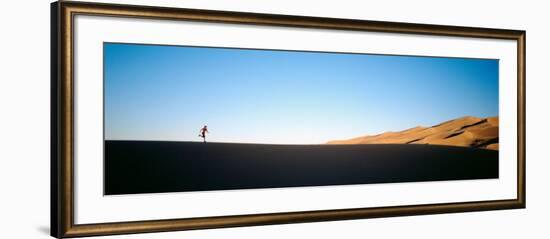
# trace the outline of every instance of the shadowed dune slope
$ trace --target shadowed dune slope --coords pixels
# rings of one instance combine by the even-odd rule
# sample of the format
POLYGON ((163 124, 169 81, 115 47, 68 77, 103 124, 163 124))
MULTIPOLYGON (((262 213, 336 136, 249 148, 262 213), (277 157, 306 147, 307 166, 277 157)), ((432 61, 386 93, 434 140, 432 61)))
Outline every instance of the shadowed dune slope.
POLYGON ((365 136, 344 140, 339 140, 329 141, 328 144, 420 144, 443 145, 480 148, 498 150, 498 143, 499 121, 498 117, 480 118, 469 116, 464 117, 444 122, 440 124, 430 127, 417 127, 397 132, 386 132, 381 134, 369 136, 365 136))
POLYGON ((475 148, 435 145, 405 144, 309 145, 281 145, 151 141, 105 141, 105 195, 144 193, 177 192, 219 190, 314 186, 434 181, 451 180, 494 179, 499 177, 498 151, 475 148))

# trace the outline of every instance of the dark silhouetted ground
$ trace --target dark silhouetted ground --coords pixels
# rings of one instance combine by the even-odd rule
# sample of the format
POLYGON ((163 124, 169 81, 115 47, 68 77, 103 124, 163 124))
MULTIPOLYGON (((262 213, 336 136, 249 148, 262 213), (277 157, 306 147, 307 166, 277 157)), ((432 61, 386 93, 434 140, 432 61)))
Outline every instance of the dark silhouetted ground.
POLYGON ((105 141, 105 195, 124 194, 195 191, 287 187, 384 183, 498 178, 498 151, 474 148, 431 145, 399 144, 329 145, 280 145, 180 142, 144 141, 105 141))

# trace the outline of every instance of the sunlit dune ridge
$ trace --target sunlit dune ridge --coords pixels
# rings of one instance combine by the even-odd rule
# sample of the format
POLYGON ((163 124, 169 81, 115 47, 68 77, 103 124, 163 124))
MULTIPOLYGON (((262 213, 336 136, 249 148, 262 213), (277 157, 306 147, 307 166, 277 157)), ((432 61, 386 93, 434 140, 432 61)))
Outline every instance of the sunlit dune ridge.
POLYGON ((431 127, 424 127, 420 126, 397 132, 387 132, 380 134, 363 136, 350 139, 329 141, 327 144, 423 144, 444 145, 482 148, 498 150, 499 146, 498 142, 499 136, 499 117, 480 118, 469 116, 453 119, 431 127))

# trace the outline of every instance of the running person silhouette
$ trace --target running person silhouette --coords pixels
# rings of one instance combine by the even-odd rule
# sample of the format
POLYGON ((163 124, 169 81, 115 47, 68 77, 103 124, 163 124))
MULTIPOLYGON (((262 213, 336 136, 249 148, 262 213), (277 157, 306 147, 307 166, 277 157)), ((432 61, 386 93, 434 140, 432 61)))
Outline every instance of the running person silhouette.
POLYGON ((209 132, 207 128, 207 125, 204 125, 203 129, 202 127, 200 131, 199 137, 202 137, 203 138, 203 142, 206 143, 206 133, 210 133, 209 132))

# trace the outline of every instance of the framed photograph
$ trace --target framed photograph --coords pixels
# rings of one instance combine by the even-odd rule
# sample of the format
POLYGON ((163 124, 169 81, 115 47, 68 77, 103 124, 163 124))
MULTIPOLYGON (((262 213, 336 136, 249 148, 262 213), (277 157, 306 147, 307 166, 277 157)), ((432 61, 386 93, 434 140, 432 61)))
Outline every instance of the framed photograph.
POLYGON ((235 12, 75 2, 52 3, 51 80, 52 84, 51 230, 55 238, 321 221, 525 208, 525 31, 235 12))

